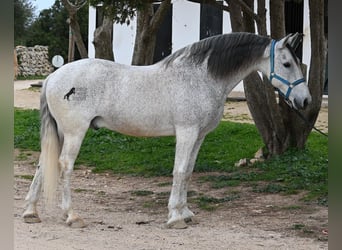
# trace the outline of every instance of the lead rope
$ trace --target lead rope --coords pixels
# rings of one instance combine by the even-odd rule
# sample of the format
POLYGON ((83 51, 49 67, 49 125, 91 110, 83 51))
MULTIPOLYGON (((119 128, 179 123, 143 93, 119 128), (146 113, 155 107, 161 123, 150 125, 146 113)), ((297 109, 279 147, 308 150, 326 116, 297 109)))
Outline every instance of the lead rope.
POLYGON ((312 130, 313 129, 318 132, 322 135, 328 138, 328 135, 315 127, 313 124, 313 126, 311 125, 310 124, 308 120, 304 117, 302 113, 301 113, 296 109, 292 108, 295 112, 308 126, 309 128, 310 126, 312 130))

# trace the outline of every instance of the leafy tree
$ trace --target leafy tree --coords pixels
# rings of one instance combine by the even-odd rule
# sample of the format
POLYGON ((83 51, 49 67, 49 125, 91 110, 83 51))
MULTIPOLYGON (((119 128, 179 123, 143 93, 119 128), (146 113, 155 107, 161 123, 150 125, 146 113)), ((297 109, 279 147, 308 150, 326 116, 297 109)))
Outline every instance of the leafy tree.
POLYGON ((155 45, 156 35, 162 21, 167 11, 171 5, 169 0, 157 1, 147 0, 124 0, 118 1, 106 0, 102 1, 98 0, 88 0, 92 6, 97 6, 98 4, 102 4, 103 15, 100 21, 100 26, 95 31, 94 35, 95 57, 106 58, 114 61, 114 57, 112 49, 112 40, 113 34, 112 25, 114 22, 123 24, 125 23, 129 24, 132 18, 137 14, 137 30, 133 56, 132 64, 137 65, 145 65, 153 63, 153 58, 155 45), (153 3, 160 2, 158 9, 154 10, 153 3))
MULTIPOLYGON (((26 43, 23 45, 29 46, 40 45, 49 46, 49 53, 50 57, 57 54, 61 54, 66 62, 68 55, 69 27, 67 21, 68 17, 68 13, 64 6, 62 5, 60 1, 56 0, 54 4, 51 8, 47 9, 41 11, 39 15, 28 29, 28 33, 26 39, 26 43)), ((79 12, 78 17, 80 21, 80 27, 84 43, 87 44, 88 32, 88 8, 83 8, 79 12)), ((80 58, 79 52, 76 52, 75 59, 80 58)))
POLYGON ((35 9, 29 1, 30 0, 14 0, 14 21, 15 19, 14 26, 14 39, 15 45, 20 45, 25 44, 25 38, 27 31, 27 30, 32 22, 34 17, 34 11, 35 9))
POLYGON ((89 0, 90 5, 98 8, 99 10, 97 18, 98 26, 94 33, 94 38, 93 42, 95 49, 95 58, 101 58, 115 61, 114 60, 114 53, 112 48, 113 38, 113 24, 116 23, 124 24, 125 23, 128 25, 133 17, 136 15, 138 9, 144 8, 144 2, 148 2, 141 0, 123 0, 119 1, 105 0, 89 0))
POLYGON ((146 2, 150 2, 152 1, 136 0, 122 0, 118 1, 108 0, 89 0, 90 5, 94 6, 94 7, 99 5, 101 4, 104 14, 104 15, 109 17, 116 23, 125 24, 123 23, 129 24, 131 19, 136 15, 136 11, 139 9, 143 8, 144 3, 146 2))

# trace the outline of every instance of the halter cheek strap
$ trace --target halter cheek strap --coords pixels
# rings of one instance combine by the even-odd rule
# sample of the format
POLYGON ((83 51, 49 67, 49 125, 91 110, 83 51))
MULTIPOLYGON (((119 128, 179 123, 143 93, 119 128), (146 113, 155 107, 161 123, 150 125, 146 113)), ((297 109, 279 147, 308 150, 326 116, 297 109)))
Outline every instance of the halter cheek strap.
POLYGON ((293 88, 297 85, 303 82, 305 82, 305 79, 303 78, 298 79, 293 82, 292 83, 285 79, 280 76, 274 72, 274 55, 276 40, 272 40, 271 43, 270 60, 270 64, 271 68, 269 80, 270 80, 271 83, 273 79, 274 78, 287 85, 288 87, 286 94, 285 94, 278 89, 277 89, 279 93, 285 97, 287 99, 288 99, 293 88))

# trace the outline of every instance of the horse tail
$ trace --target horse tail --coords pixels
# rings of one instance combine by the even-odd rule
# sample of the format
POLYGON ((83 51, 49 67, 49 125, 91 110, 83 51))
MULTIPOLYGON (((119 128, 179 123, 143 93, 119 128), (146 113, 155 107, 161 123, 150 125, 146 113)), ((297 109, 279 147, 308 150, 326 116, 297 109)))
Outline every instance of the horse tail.
POLYGON ((40 113, 41 127, 40 132, 41 146, 41 150, 40 161, 39 165, 42 169, 42 187, 45 200, 47 204, 52 204, 52 201, 56 198, 56 194, 60 173, 59 161, 59 157, 61 149, 61 143, 60 139, 58 135, 58 130, 56 121, 50 112, 46 97, 46 87, 48 79, 43 83, 42 91, 40 99, 40 113))

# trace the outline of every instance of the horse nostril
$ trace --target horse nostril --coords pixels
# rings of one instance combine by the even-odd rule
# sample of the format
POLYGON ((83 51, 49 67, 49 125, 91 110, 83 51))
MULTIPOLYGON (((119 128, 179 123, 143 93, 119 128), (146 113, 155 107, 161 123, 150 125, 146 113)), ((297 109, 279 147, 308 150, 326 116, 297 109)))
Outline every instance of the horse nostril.
POLYGON ((306 98, 303 103, 303 109, 304 109, 308 106, 308 102, 309 103, 307 98, 306 98))

